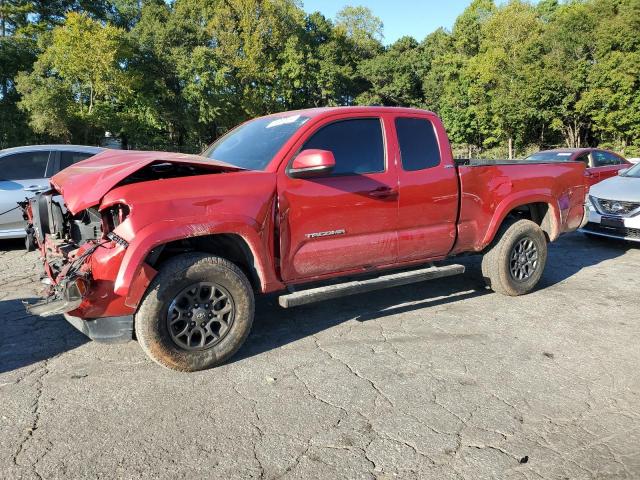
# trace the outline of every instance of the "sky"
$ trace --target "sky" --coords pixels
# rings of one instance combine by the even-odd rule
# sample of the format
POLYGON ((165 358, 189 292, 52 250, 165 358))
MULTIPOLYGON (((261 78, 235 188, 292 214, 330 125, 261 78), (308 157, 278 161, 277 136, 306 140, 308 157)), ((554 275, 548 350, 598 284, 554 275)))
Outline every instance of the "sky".
POLYGON ((391 44, 399 38, 406 35, 412 36, 419 41, 423 40, 427 35, 440 27, 451 28, 457 17, 470 4, 472 0, 303 0, 304 10, 308 12, 319 11, 332 20, 338 12, 346 5, 365 6, 371 9, 384 23, 384 44, 391 44))

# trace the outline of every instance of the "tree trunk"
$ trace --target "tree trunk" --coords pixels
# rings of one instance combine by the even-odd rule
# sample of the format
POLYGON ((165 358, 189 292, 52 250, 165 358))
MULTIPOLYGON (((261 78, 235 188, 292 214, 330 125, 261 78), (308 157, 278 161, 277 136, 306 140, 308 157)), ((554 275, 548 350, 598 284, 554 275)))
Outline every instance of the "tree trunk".
POLYGON ((513 138, 511 137, 509 137, 508 142, 508 150, 509 160, 513 160, 514 158, 514 151, 513 138))

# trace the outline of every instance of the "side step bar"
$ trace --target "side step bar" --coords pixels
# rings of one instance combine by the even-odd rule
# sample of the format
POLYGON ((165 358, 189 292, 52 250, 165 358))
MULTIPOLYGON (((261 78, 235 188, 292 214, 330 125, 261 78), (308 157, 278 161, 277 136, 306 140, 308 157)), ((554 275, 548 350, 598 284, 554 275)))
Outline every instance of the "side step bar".
POLYGON ((278 300, 281 307, 286 308, 294 307, 321 301, 398 286, 457 275, 465 273, 465 266, 456 264, 440 267, 432 267, 416 270, 390 274, 370 279, 359 281, 354 281, 305 290, 300 291, 280 296, 278 300))

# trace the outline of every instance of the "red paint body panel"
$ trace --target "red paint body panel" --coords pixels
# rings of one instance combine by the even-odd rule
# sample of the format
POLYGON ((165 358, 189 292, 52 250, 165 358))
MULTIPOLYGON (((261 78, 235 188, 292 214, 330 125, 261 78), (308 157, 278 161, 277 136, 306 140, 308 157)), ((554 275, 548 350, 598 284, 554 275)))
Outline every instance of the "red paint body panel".
POLYGON ((57 191, 63 194, 67 208, 74 214, 98 204, 103 196, 121 181, 133 173, 154 162, 177 162, 198 165, 216 170, 238 170, 229 165, 211 160, 206 160, 199 156, 162 152, 123 151, 118 150, 107 150, 86 160, 77 163, 63 170, 51 179, 51 183, 57 191))
MULTIPOLYGON (((416 171, 406 171, 402 169, 400 159, 398 163, 399 187, 400 191, 398 216, 399 262, 429 260, 446 256, 453 248, 456 238, 459 193, 458 188, 458 179, 452 156, 448 137, 440 119, 434 114, 426 113, 422 115, 397 114, 392 117, 426 118, 434 125, 440 150, 441 164, 435 167, 416 171)), ((394 126, 393 138, 397 159, 402 158, 394 126)))
POLYGON ((371 270, 399 267, 442 259, 453 254, 482 251, 492 240, 506 215, 516 207, 533 202, 549 204, 551 239, 578 227, 583 217, 586 184, 583 163, 564 163, 455 167, 443 122, 433 113, 415 109, 367 107, 301 110, 310 119, 287 141, 263 171, 246 171, 200 157, 154 152, 107 152, 57 174, 51 181, 73 213, 98 205, 101 211, 118 204, 129 206, 129 215, 113 232, 129 244, 122 247, 110 241, 95 251, 85 263, 93 278, 90 292, 73 315, 90 318, 133 314, 156 271, 144 262, 153 249, 168 242, 212 234, 234 234, 249 248, 260 281, 259 290, 265 293, 284 289, 288 285, 335 277, 371 270), (386 170, 380 173, 300 179, 291 178, 286 172, 301 147, 316 130, 338 119, 379 118, 385 135, 386 170), (441 165, 420 171, 403 171, 394 123, 397 117, 425 117, 433 123, 441 153, 441 165), (155 161, 179 162, 210 168, 212 173, 121 185, 126 177, 155 161))
MULTIPOLYGON (((306 179, 291 179, 286 173, 286 167, 293 158, 287 159, 278 173, 278 188, 281 265, 282 278, 284 282, 314 279, 335 273, 395 263, 398 255, 397 224, 398 198, 392 192, 397 189, 397 176, 393 146, 386 142, 386 172, 379 173, 306 179), (391 193, 385 198, 375 196, 385 188, 391 193), (313 235, 340 231, 345 232, 321 237, 309 237, 313 235)), ((378 117, 384 121, 382 116, 367 110, 357 112, 355 110, 332 115, 328 121, 309 125, 291 148, 296 152, 319 128, 327 123, 345 119, 378 117)), ((389 127, 385 121, 384 130, 389 127)))
POLYGON ((549 205, 552 221, 549 236, 553 241, 561 234, 578 228, 583 217, 586 188, 583 172, 585 168, 576 163, 557 163, 553 164, 493 166, 462 167, 458 168, 462 192, 458 225, 458 240, 453 253, 482 250, 491 242, 505 217, 516 207, 532 203, 544 203, 549 205))
POLYGON ((130 214, 126 221, 115 229, 115 233, 130 242, 115 280, 115 292, 119 295, 126 295, 142 263, 151 250, 158 245, 181 239, 220 233, 231 233, 242 237, 252 252, 264 290, 283 287, 275 275, 272 253, 269 243, 273 234, 271 219, 272 205, 275 195, 275 175, 265 172, 236 171, 216 174, 160 180, 118 187, 104 196, 103 207, 119 203, 130 206, 130 214))

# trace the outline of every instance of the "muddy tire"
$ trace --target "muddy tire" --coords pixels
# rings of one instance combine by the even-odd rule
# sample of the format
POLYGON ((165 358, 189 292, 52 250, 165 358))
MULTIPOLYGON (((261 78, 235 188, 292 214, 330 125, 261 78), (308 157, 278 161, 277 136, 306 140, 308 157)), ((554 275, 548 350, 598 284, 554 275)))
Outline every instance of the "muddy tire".
POLYGON ((541 228, 535 223, 529 220, 519 220, 512 222, 506 223, 500 230, 489 248, 485 251, 482 261, 482 271, 486 284, 495 292, 510 296, 517 296, 526 294, 532 291, 538 283, 543 273, 547 259, 547 243, 545 235, 541 228))
POLYGON ((155 362, 169 369, 192 372, 218 366, 234 355, 247 338, 252 325, 254 314, 254 295, 250 284, 243 272, 234 264, 223 258, 199 253, 190 253, 177 256, 162 264, 158 274, 149 286, 135 316, 135 335, 144 352, 155 362))

